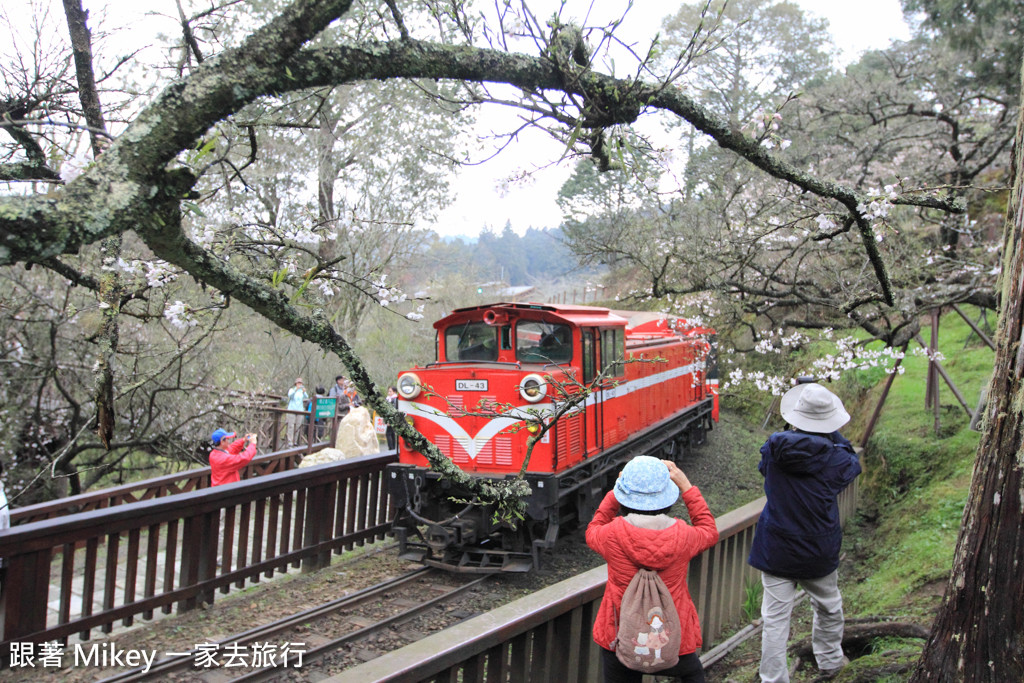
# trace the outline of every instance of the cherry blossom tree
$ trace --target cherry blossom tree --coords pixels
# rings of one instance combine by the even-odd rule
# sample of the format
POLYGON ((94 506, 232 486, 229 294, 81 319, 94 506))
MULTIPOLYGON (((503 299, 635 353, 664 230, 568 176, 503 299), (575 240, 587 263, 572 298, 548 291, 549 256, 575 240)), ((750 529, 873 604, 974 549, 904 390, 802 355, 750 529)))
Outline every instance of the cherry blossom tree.
MULTIPOLYGON (((543 123, 567 139, 571 148, 608 160, 608 130, 628 126, 646 112, 659 111, 684 119, 724 149, 729 149, 772 176, 832 202, 847 217, 876 279, 877 296, 892 304, 893 286, 869 223, 857 207, 871 200, 864 194, 792 164, 705 107, 670 80, 653 74, 648 50, 633 51, 641 57, 632 74, 616 75, 605 51, 614 44, 614 25, 587 27, 570 22, 568 16, 537 20, 526 3, 505 6, 497 16, 481 18, 459 3, 442 13, 430 4, 387 2, 370 32, 358 40, 331 39, 331 28, 366 19, 351 13, 350 0, 296 0, 273 12, 263 25, 200 59, 192 47, 191 67, 172 75, 161 92, 133 101, 134 114, 76 179, 56 184, 56 169, 44 163, 32 179, 50 183, 42 193, 18 187, 0 201, 0 265, 61 263, 109 238, 134 233, 154 256, 187 272, 196 281, 223 294, 225 304, 238 301, 278 326, 338 357, 370 404, 441 471, 499 502, 522 495, 524 482, 483 483, 471 480, 403 422, 378 394, 347 339, 333 327, 318 288, 321 281, 332 276, 331 264, 314 261, 308 270, 293 272, 279 266, 284 252, 304 249, 293 242, 240 253, 232 246, 247 235, 237 228, 222 230, 203 221, 201 206, 211 159, 218 156, 217 126, 228 120, 243 120, 252 106, 312 90, 368 82, 411 79, 510 86, 513 92, 473 91, 463 102, 497 100, 522 107, 534 125, 543 123)), ((51 128, 48 119, 38 118, 4 122, 10 141, 9 160, 22 170, 51 128)), ((962 211, 962 205, 942 191, 914 190, 901 193, 892 203, 962 211)), ((256 146, 245 162, 272 163, 256 146)), ((230 3, 217 10, 227 16, 242 10, 230 3)), ((318 217, 310 216, 306 223, 312 230, 318 217)))
MULTIPOLYGON (((762 173, 715 145, 689 145, 682 171, 670 166, 654 181, 624 174, 614 179, 638 197, 630 208, 567 210, 569 242, 581 256, 631 271, 637 282, 637 296, 681 300, 716 291, 717 327, 747 326, 755 343, 765 330, 834 329, 860 327, 892 348, 900 348, 917 333, 922 312, 953 303, 970 303, 994 310, 999 243, 991 222, 1005 179, 1016 102, 1015 89, 961 76, 970 55, 952 48, 949 38, 927 34, 884 51, 869 53, 841 74, 823 68, 813 52, 797 59, 801 35, 787 34, 788 43, 771 42, 766 11, 786 4, 747 2, 733 7, 748 13, 749 22, 688 8, 667 22, 669 43, 703 46, 687 63, 682 79, 690 78, 715 101, 739 131, 791 162, 844 181, 864 194, 854 213, 821 196, 762 173), (917 188, 942 188, 970 203, 969 214, 913 209, 899 204, 917 188), (863 269, 865 242, 873 242, 876 258, 890 265, 892 300, 877 287, 877 271, 863 269), (792 64, 803 65, 800 72, 751 85, 742 67, 767 75, 792 64), (775 82, 802 90, 773 89, 775 82)), ((579 203, 586 195, 575 181, 566 187, 579 203)))

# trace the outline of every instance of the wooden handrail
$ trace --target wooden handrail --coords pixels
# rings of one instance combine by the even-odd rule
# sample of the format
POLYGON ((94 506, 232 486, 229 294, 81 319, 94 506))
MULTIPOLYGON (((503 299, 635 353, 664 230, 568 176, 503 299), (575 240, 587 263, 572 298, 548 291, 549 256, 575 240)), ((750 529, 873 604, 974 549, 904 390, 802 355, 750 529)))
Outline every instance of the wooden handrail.
POLYGON ((87 639, 95 626, 109 632, 117 620, 129 625, 134 617, 150 618, 157 607, 168 613, 175 604, 179 612, 212 602, 216 591, 227 592, 232 584, 238 587, 293 566, 309 571, 329 564, 331 555, 386 535, 394 514, 383 478, 384 467, 398 458, 391 452, 272 474, 230 484, 28 523, 0 532, 0 555, 6 562, 6 585, 0 599, 1 641, 60 641, 77 632, 87 639), (57 623, 47 618, 51 581, 59 586, 57 623), (133 580, 117 584, 119 569, 133 580), (82 605, 73 611, 72 604, 80 594, 82 605), (53 557, 62 557, 54 575, 53 557))
MULTIPOLYGON (((181 472, 147 479, 27 506, 10 508, 10 521, 13 526, 64 515, 98 509, 196 490, 209 486, 209 467, 200 467, 181 472)), ((293 468, 299 459, 295 456, 313 453, 331 445, 337 432, 338 416, 330 427, 330 440, 317 442, 312 440, 315 424, 307 425, 308 444, 275 451, 258 456, 242 470, 241 475, 243 479, 256 475, 263 475, 293 468)), ((277 430, 279 414, 294 414, 309 415, 308 411, 297 412, 275 407, 263 408, 269 414, 275 416, 274 425, 277 430)))
MULTIPOLYGON (((324 680, 331 683, 415 683, 446 680, 484 680, 481 672, 493 670, 501 673, 494 680, 509 680, 518 683, 589 683, 599 678, 599 650, 590 633, 607 583, 607 565, 601 566, 432 635, 324 680)), ((741 615, 746 584, 759 574, 746 564, 755 526, 766 501, 763 497, 716 518, 720 539, 716 546, 691 561, 688 579, 690 591, 699 612, 705 645, 710 645, 741 615)), ((859 490, 859 479, 839 495, 840 514, 845 524, 855 511, 859 490)))
MULTIPOLYGON (((81 494, 36 504, 10 509, 11 525, 19 525, 70 514, 148 500, 152 498, 208 487, 210 467, 201 467, 81 494)), ((287 460, 308 452, 308 447, 302 446, 281 451, 255 456, 248 469, 257 469, 280 460, 287 460)), ((325 447, 329 442, 314 444, 315 451, 325 447)))

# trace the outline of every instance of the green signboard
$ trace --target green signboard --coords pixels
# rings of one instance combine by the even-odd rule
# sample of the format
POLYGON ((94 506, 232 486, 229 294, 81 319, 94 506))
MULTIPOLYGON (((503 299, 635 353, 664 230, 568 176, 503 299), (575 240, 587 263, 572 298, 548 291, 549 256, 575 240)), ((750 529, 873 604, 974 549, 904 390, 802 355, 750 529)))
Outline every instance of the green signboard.
POLYGON ((315 400, 315 404, 314 415, 315 419, 327 419, 335 417, 337 398, 325 398, 317 397, 315 400))

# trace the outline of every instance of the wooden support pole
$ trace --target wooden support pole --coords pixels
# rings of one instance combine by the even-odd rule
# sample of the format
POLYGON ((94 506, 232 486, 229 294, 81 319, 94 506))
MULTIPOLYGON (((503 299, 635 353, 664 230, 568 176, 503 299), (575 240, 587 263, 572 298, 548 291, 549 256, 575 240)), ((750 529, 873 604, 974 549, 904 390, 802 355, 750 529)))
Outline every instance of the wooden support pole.
POLYGON ((996 351, 995 345, 992 339, 981 330, 965 313, 957 304, 953 304, 952 307, 954 311, 958 313, 971 328, 973 331, 991 350, 996 351))
POLYGON ((935 396, 934 386, 936 381, 933 359, 934 355, 934 351, 937 346, 937 329, 935 317, 933 309, 931 316, 931 329, 930 344, 925 347, 928 352, 928 365, 926 375, 925 402, 925 408, 930 410, 933 406, 933 400, 935 396))
MULTIPOLYGON (((898 372, 897 372, 902 362, 902 356, 896 360, 896 361, 883 389, 882 393, 869 421, 861 440, 860 445, 864 449, 873 432, 892 385, 898 372)), ((907 345, 902 346, 902 352, 905 356, 907 349, 907 345)))
POLYGON ((929 368, 931 375, 931 388, 932 392, 931 399, 932 406, 934 413, 934 434, 939 435, 941 427, 941 419, 939 390, 939 386, 937 374, 937 362, 934 358, 938 352, 938 330, 939 326, 941 309, 933 309, 931 313, 931 334, 929 352, 930 363, 929 368))
MULTIPOLYGON (((942 366, 940 362, 935 361, 935 368, 937 373, 944 380, 951 390, 954 395, 963 407, 966 413, 969 417, 973 417, 973 412, 967 404, 963 396, 952 381, 948 374, 942 366)), ((915 335, 915 339, 922 348, 928 348, 919 335, 915 335)))

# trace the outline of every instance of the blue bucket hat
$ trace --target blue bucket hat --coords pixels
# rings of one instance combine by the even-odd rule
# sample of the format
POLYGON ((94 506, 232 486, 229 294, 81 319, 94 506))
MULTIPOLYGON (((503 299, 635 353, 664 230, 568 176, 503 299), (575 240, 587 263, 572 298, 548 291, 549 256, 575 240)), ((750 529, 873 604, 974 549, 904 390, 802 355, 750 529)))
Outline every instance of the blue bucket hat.
POLYGON ((211 439, 214 445, 218 445, 223 439, 232 437, 236 436, 234 432, 229 432, 221 428, 217 428, 212 434, 211 439))
POLYGON ((671 480, 667 466, 656 457, 641 455, 627 463, 613 489, 615 497, 622 506, 641 511, 649 511, 660 510, 671 506, 679 499, 679 488, 671 480))

